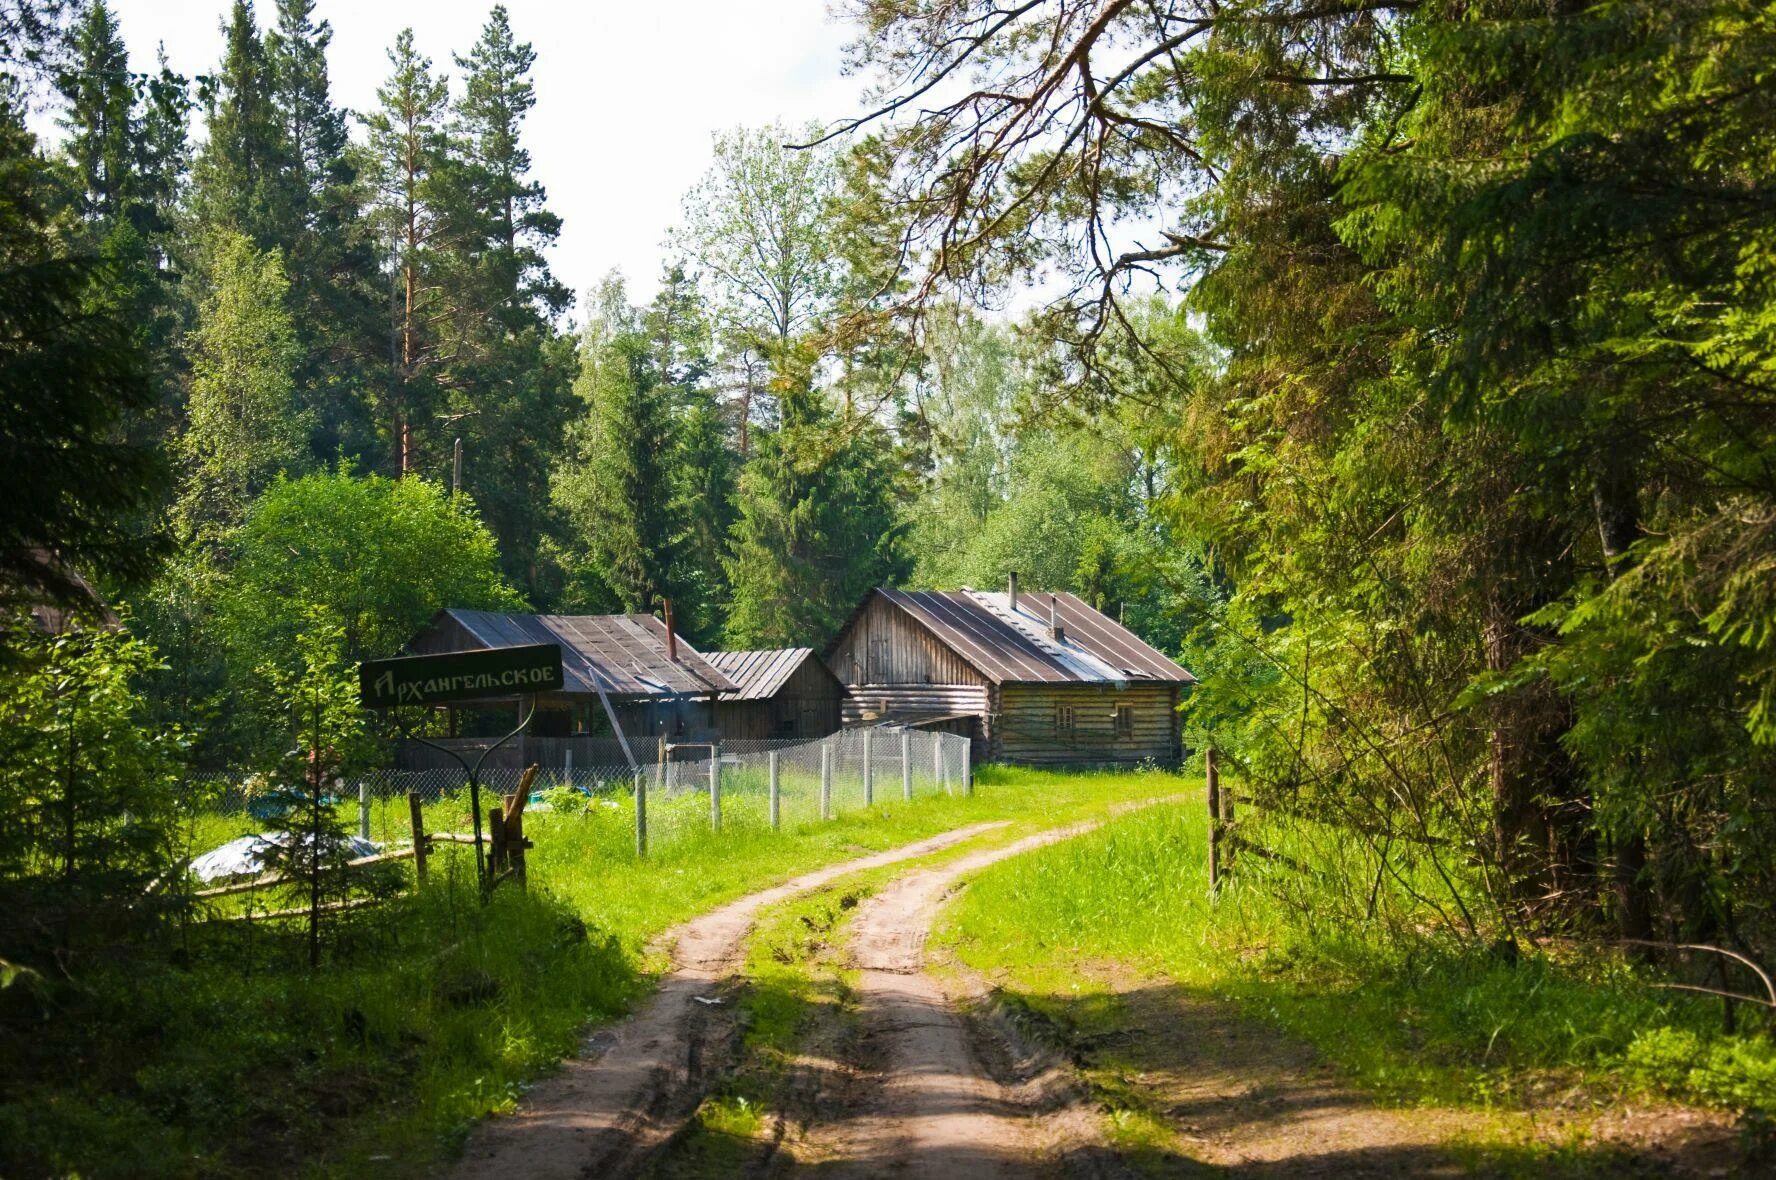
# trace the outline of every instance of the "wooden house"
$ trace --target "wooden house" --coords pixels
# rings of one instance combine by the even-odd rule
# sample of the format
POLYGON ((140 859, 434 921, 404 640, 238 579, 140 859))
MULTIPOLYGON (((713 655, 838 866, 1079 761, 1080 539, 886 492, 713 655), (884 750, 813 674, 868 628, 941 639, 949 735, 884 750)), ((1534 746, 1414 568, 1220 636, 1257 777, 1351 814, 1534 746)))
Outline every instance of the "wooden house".
POLYGON ((843 715, 847 724, 909 724, 969 735, 978 759, 1028 764, 1094 765, 1176 761, 1182 756, 1178 706, 1182 689, 1195 681, 1190 673, 1117 623, 1069 593, 1019 593, 1014 575, 1007 592, 874 590, 861 603, 826 653, 826 662, 848 691, 843 715))
POLYGON ((810 647, 772 650, 705 653, 705 659, 738 687, 718 694, 714 704, 715 727, 723 740, 817 739, 840 729, 844 687, 810 647))
MULTIPOLYGON (((408 654, 431 654, 552 643, 561 645, 565 689, 537 697, 537 715, 522 737, 497 751, 490 765, 517 766, 536 763, 548 768, 613 762, 620 759, 600 688, 628 741, 649 745, 660 735, 675 740, 708 740, 716 735, 715 703, 719 695, 739 688, 653 615, 538 615, 445 608, 406 647, 408 654)), ((449 705, 447 743, 473 750, 513 727, 523 703, 508 699, 449 705)), ((407 741, 396 756, 403 770, 453 766, 444 754, 407 741)))

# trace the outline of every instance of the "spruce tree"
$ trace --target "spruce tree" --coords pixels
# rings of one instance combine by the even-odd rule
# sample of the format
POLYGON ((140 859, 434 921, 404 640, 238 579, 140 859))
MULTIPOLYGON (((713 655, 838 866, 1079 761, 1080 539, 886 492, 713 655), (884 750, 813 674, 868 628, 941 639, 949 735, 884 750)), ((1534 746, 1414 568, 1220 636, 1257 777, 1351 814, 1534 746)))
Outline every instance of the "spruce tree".
POLYGON ((570 459, 556 473, 552 493, 605 585, 613 591, 625 611, 649 611, 662 596, 681 598, 676 585, 683 529, 680 500, 674 495, 670 470, 676 449, 668 392, 661 384, 645 338, 633 332, 591 344, 576 388, 588 405, 586 416, 569 430, 570 459))
POLYGON ((871 586, 895 582, 905 571, 900 551, 889 442, 868 424, 843 423, 813 386, 811 352, 805 347, 788 350, 779 360, 774 387, 781 413, 779 428, 761 438, 739 480, 738 513, 726 566, 733 596, 724 636, 734 647, 821 646, 834 634, 848 612, 871 586))
POLYGON ((375 429, 364 391, 386 360, 380 261, 372 227, 362 212, 366 197, 354 160, 345 115, 331 100, 326 54, 333 33, 328 23, 313 20, 313 0, 278 0, 277 26, 265 39, 266 58, 271 70, 274 104, 287 146, 289 221, 278 233, 292 289, 292 313, 303 356, 296 375, 316 431, 310 447, 322 461, 339 452, 362 458, 374 448, 375 429))
POLYGON ((73 33, 74 66, 59 82, 67 106, 61 121, 67 135, 63 146, 75 173, 76 207, 83 218, 102 232, 130 214, 139 201, 143 144, 135 87, 128 68, 128 53, 120 29, 105 0, 92 0, 73 33))
POLYGON ((256 26, 251 0, 235 0, 225 27, 226 52, 215 76, 201 86, 209 136, 194 165, 191 204, 197 221, 199 246, 211 241, 210 230, 227 226, 245 235, 257 250, 287 247, 298 201, 293 186, 296 164, 286 128, 277 107, 277 85, 270 56, 256 26))

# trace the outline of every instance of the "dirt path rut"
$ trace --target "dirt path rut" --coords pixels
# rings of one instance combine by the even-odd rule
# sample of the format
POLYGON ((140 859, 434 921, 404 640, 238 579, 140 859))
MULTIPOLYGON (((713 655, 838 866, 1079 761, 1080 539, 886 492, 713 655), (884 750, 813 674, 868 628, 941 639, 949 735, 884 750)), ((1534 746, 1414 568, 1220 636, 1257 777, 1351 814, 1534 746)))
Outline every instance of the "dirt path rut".
POLYGON ((645 1007, 623 1022, 589 1035, 577 1057, 565 1062, 562 1071, 533 1087, 517 1114, 484 1123, 472 1136, 453 1175, 459 1178, 567 1178, 620 1173, 665 1139, 703 1095, 706 1079, 718 1075, 732 1048, 731 994, 745 938, 758 912, 847 875, 926 855, 1005 826, 997 822, 978 824, 799 876, 774 888, 746 896, 665 933, 659 943, 671 946, 673 967, 645 1007))
POLYGON ((850 928, 861 1029, 857 1075, 847 1100, 837 1109, 820 1112, 793 1151, 799 1161, 839 1175, 917 1177, 1011 1177, 1031 1174, 1040 1140, 1019 1096, 992 1078, 973 1043, 959 998, 925 970, 925 942, 941 905, 964 878, 999 861, 1092 830, 1092 822, 1035 834, 1010 844, 962 856, 939 867, 906 872, 860 906, 850 928))

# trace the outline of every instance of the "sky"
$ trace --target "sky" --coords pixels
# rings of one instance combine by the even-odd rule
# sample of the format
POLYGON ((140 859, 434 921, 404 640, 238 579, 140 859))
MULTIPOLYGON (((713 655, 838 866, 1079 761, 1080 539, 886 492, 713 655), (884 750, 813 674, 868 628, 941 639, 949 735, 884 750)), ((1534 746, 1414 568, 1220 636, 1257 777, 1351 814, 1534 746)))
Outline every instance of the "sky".
MULTIPOLYGON (((613 267, 625 273, 633 299, 653 294, 667 230, 678 221, 682 196, 710 166, 712 133, 739 125, 833 119, 856 110, 861 83, 842 75, 843 49, 851 30, 828 15, 827 0, 657 0, 641 3, 606 0, 505 0, 515 33, 536 48, 536 103, 525 128, 535 178, 546 186, 549 208, 564 219, 563 231, 550 258, 557 278, 582 295, 613 267)), ((354 111, 369 109, 388 71, 387 50, 402 27, 412 24, 418 49, 456 78, 452 53, 465 53, 478 36, 492 0, 428 0, 410 5, 376 0, 317 0, 316 17, 330 22, 334 32, 329 58, 335 102, 354 111)), ((164 44, 172 69, 188 76, 213 71, 222 53, 221 22, 230 0, 111 0, 137 71, 153 70, 157 45, 164 44)), ((275 0, 258 0, 261 28, 274 20, 275 0)))

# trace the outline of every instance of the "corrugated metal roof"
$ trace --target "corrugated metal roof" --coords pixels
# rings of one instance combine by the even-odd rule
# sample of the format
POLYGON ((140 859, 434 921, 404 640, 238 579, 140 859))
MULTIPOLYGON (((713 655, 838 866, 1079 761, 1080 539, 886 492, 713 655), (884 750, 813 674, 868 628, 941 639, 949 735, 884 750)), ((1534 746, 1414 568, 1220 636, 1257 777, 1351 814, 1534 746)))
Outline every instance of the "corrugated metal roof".
POLYGON ((1130 681, 1194 683, 1193 675, 1133 634, 1068 592, 1020 592, 1018 610, 1011 611, 1007 595, 975 591, 910 591, 882 588, 872 591, 902 609, 926 627, 938 639, 995 683, 1112 683, 1130 681), (1057 644, 1048 631, 1051 599, 1062 626, 1063 641, 1057 644))
POLYGON ((738 687, 680 637, 677 641, 677 662, 668 658, 665 624, 651 615, 538 615, 480 611, 449 608, 444 612, 488 648, 540 643, 561 644, 566 693, 597 693, 593 669, 609 695, 646 697, 701 696, 734 690, 738 687))
POLYGON ((771 699, 804 662, 816 655, 811 647, 767 650, 705 653, 704 659, 737 685, 737 691, 723 693, 721 699, 737 701, 771 699))

